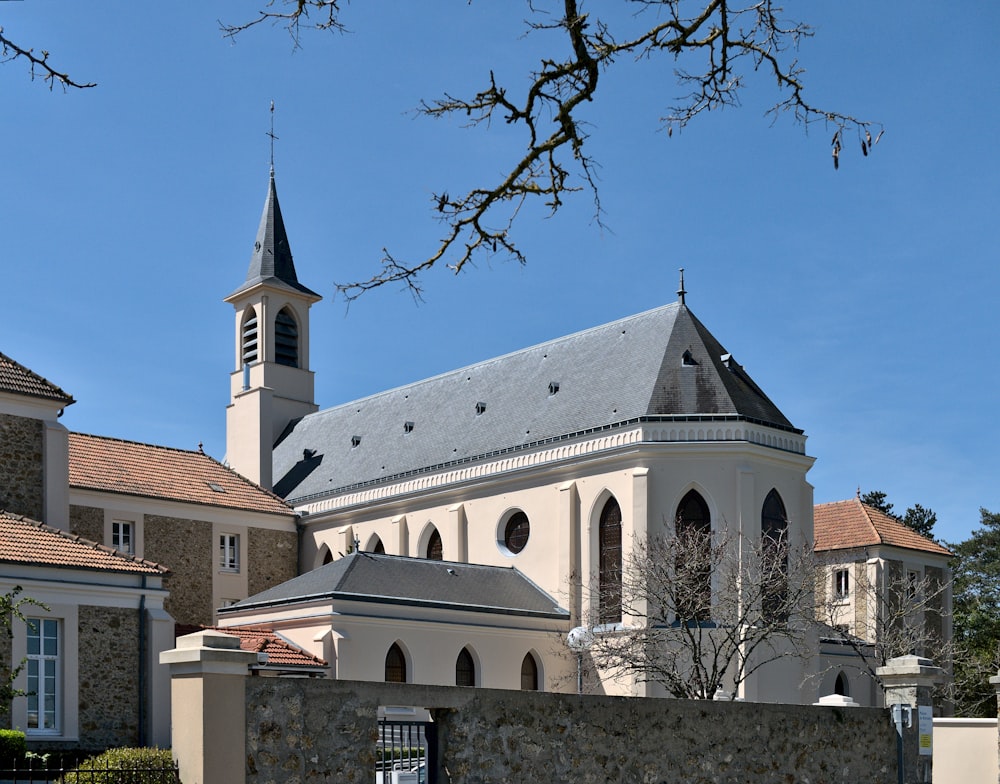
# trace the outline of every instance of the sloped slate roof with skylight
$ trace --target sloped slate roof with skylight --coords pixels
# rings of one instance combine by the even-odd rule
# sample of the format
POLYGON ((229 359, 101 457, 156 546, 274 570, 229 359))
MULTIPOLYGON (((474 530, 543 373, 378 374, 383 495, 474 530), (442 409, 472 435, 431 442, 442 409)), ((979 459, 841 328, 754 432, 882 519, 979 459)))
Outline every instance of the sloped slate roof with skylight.
POLYGON ((627 318, 304 417, 291 425, 274 449, 275 492, 291 501, 320 496, 351 486, 436 467, 649 418, 720 417, 749 420, 801 434, 681 301, 627 318))
POLYGON ((165 575, 170 571, 162 565, 129 555, 24 517, 0 511, 0 562, 38 566, 44 566, 154 575, 165 575))
POLYGON ((438 607, 447 609, 549 618, 564 620, 570 616, 556 601, 515 568, 462 563, 361 552, 356 552, 218 611, 221 617, 249 609, 287 605, 320 600, 344 600, 438 607))
POLYGON ((4 392, 52 400, 68 405, 75 402, 72 397, 57 386, 30 370, 4 354, 0 352, 0 392, 4 392))
POLYGON ((294 516, 295 512, 276 496, 200 451, 191 451, 78 433, 69 433, 69 469, 70 487, 258 512, 294 516))

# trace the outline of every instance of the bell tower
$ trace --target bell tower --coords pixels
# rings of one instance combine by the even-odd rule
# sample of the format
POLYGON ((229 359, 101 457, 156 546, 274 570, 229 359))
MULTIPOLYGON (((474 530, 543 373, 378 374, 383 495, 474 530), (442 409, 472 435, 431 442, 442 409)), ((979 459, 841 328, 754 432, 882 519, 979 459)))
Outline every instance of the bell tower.
POLYGON ((224 299, 235 308, 234 354, 230 403, 227 409, 227 461, 233 469, 268 489, 272 488, 272 447, 289 422, 319 409, 314 401, 314 374, 309 368, 309 309, 321 297, 298 282, 290 248, 279 205, 272 165, 267 195, 246 278, 242 285, 224 299))

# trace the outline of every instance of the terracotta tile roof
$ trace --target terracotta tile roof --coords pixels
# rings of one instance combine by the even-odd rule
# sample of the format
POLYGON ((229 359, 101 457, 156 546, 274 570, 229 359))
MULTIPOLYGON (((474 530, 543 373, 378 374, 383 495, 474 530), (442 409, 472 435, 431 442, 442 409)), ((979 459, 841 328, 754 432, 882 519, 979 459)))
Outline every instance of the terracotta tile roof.
POLYGON ((70 483, 72 487, 235 509, 293 516, 295 512, 279 498, 200 451, 191 451, 77 433, 69 433, 70 483))
POLYGON ((0 562, 144 574, 165 575, 170 572, 167 568, 159 564, 122 553, 107 547, 27 518, 0 511, 0 562))
POLYGON ((849 500, 816 505, 814 509, 814 551, 846 549, 877 545, 884 545, 948 556, 953 555, 947 548, 917 533, 898 520, 854 498, 849 500))
POLYGON ((176 625, 176 637, 208 629, 239 637, 241 650, 253 652, 263 652, 267 654, 267 664, 273 666, 323 668, 328 666, 326 661, 311 654, 280 637, 268 628, 253 626, 215 627, 176 625))
POLYGON ((21 365, 0 351, 0 391, 53 400, 68 405, 75 402, 71 396, 58 387, 37 374, 21 365))

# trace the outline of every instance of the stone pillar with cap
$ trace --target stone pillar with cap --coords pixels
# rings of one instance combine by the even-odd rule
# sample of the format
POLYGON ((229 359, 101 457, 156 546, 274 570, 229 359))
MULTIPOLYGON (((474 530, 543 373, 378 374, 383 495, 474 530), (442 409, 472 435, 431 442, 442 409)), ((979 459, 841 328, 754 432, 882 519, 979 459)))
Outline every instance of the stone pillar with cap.
POLYGON ((174 649, 160 653, 160 663, 169 666, 171 681, 172 729, 172 749, 179 766, 180 779, 187 784, 246 784, 246 755, 245 686, 250 666, 257 662, 257 653, 240 650, 240 638, 217 631, 206 630, 178 638, 174 649))
POLYGON ((890 659, 885 666, 877 668, 876 673, 883 685, 886 707, 893 711, 893 717, 897 722, 901 744, 899 781, 925 784, 932 781, 932 735, 933 731, 932 708, 933 704, 932 693, 934 686, 943 682, 945 678, 945 672, 930 660, 920 656, 910 655, 890 659))

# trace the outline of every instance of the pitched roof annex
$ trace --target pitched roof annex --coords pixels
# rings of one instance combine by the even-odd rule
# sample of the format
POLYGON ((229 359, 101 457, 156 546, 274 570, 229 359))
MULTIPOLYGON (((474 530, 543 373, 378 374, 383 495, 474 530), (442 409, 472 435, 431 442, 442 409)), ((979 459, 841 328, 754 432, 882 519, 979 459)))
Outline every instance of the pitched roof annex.
POLYGON ((58 387, 1 352, 0 353, 0 392, 5 392, 56 401, 68 406, 75 402, 71 396, 58 387))
POLYGON ((849 500, 815 505, 814 510, 814 548, 816 552, 883 545, 947 556, 953 555, 947 548, 919 534, 898 520, 854 498, 849 500))
POLYGON ((77 433, 69 433, 70 487, 289 516, 296 515, 281 499, 200 451, 192 451, 77 433))
POLYGON ((170 572, 165 566, 129 555, 24 517, 0 511, 0 562, 45 566, 155 575, 165 575, 170 572))

